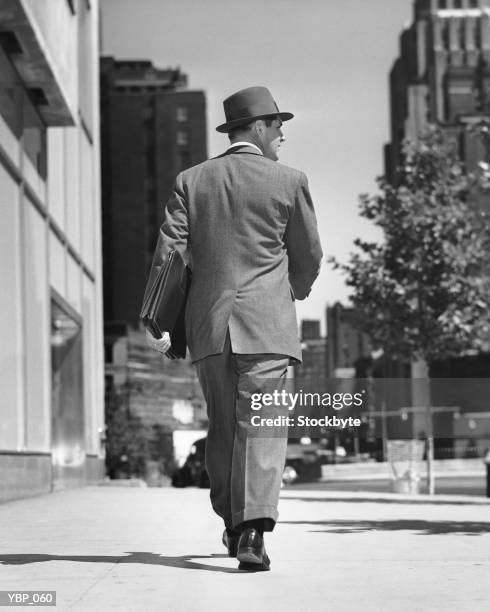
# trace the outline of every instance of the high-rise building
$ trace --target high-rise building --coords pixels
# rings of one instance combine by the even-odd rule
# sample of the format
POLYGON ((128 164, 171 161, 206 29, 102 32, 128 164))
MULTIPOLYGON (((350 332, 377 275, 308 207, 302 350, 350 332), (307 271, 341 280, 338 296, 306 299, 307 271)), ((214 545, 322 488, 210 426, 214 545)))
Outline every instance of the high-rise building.
POLYGON ((391 182, 396 182, 397 167, 400 162, 400 153, 404 138, 415 140, 426 130, 429 123, 437 124, 458 141, 461 155, 471 170, 483 156, 482 144, 479 138, 468 129, 468 124, 484 114, 490 115, 490 0, 415 0, 414 5, 414 21, 400 35, 400 53, 390 73, 391 110, 391 142, 386 146, 385 153, 386 174, 391 182))
POLYGON ((301 325, 302 364, 295 367, 294 377, 295 389, 299 392, 300 390, 313 393, 324 393, 326 390, 326 380, 327 376, 326 361, 326 338, 321 335, 320 324, 320 320, 302 320, 301 325))
POLYGON ((354 376, 357 365, 360 359, 370 357, 371 351, 371 345, 367 335, 356 328, 353 321, 354 309, 338 303, 328 307, 326 312, 327 324, 327 358, 326 371, 329 378, 343 377, 349 375, 354 376))
POLYGON ((139 327, 139 312, 165 206, 178 173, 207 159, 205 92, 188 90, 187 76, 178 69, 158 69, 149 61, 118 61, 111 57, 102 57, 101 62, 101 121, 104 306, 107 405, 111 406, 111 397, 124 391, 129 411, 144 424, 151 449, 151 460, 157 462, 159 471, 170 475, 167 459, 174 453, 173 435, 175 430, 199 430, 199 436, 206 416, 195 370, 189 360, 173 362, 152 351, 146 344, 144 333, 139 327))
POLYGON ((104 408, 101 242, 98 55, 99 5, 97 0, 42 2, 35 0, 2 0, 0 7, 0 257, 2 288, 0 295, 0 500, 22 497, 99 478, 103 475, 103 452, 104 408))
POLYGON ((165 205, 178 172, 207 159, 205 92, 187 90, 187 76, 177 69, 157 69, 148 61, 118 61, 111 57, 102 57, 101 62, 101 124, 104 292, 104 321, 123 322, 137 328, 139 311, 165 205))

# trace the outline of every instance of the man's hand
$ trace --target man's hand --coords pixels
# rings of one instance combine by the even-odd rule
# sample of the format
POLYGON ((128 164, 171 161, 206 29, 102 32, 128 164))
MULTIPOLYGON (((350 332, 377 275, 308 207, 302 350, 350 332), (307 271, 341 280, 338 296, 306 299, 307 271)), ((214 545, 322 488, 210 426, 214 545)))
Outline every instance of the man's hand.
POLYGON ((171 347, 170 336, 168 332, 163 332, 162 338, 158 339, 154 337, 148 329, 146 331, 146 337, 147 343, 150 347, 159 352, 163 354, 167 352, 171 347))

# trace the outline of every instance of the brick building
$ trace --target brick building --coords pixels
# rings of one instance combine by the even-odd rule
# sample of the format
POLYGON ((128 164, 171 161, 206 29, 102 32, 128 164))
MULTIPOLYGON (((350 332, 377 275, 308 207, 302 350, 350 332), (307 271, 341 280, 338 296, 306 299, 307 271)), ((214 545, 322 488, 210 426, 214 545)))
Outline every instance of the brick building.
POLYGON ((207 157, 206 116, 204 92, 187 90, 187 76, 177 69, 157 69, 148 61, 118 61, 111 57, 102 57, 101 62, 101 122, 104 304, 104 320, 124 322, 137 328, 139 309, 166 201, 170 195, 175 177, 181 170, 204 161, 207 157))

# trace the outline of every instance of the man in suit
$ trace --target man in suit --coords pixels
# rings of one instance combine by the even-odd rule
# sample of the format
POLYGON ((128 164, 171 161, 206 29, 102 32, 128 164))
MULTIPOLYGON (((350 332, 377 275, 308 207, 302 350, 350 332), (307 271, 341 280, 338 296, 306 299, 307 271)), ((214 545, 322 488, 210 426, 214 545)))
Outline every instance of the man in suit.
MULTIPOLYGON (((282 123, 294 117, 291 113, 281 112, 266 87, 252 87, 237 92, 224 101, 226 122, 216 129, 229 135, 231 144, 225 153, 180 173, 166 208, 147 288, 172 249, 179 249, 192 269, 192 280, 185 313, 186 333, 190 355, 195 364, 207 404, 209 427, 206 449, 206 465, 210 480, 212 506, 224 522, 223 542, 232 556, 237 556, 240 568, 252 571, 270 569, 270 561, 264 547, 263 531, 272 531, 278 516, 277 507, 288 437, 282 428, 264 438, 251 423, 251 394, 285 389, 287 365, 302 362, 294 300, 306 298, 319 271, 322 254, 315 215, 305 175, 301 172, 277 163, 279 149, 283 142, 282 123)), ((159 340, 147 333, 150 346, 165 353, 171 344, 167 333, 159 340)), ((268 409, 269 414, 287 414, 287 407, 277 405, 268 409)))

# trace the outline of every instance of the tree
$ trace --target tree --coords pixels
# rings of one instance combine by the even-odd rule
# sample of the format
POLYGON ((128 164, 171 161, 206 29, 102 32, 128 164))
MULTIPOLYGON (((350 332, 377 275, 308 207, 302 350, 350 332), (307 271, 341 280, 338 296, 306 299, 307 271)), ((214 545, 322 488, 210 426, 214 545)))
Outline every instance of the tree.
POLYGON ((374 196, 362 195, 360 199, 360 214, 382 229, 384 238, 382 244, 355 239, 358 252, 351 254, 348 264, 342 264, 331 258, 331 263, 345 274, 347 285, 352 288, 351 300, 355 310, 357 327, 369 334, 376 348, 381 348, 394 357, 429 360, 459 355, 466 351, 480 348, 485 334, 489 328, 490 286, 488 280, 490 229, 487 215, 476 205, 472 196, 478 188, 477 179, 466 172, 453 143, 449 142, 440 131, 433 129, 417 143, 405 145, 404 160, 397 187, 390 185, 384 177, 377 180, 381 192, 374 196))
MULTIPOLYGON (((384 240, 380 243, 355 240, 357 251, 352 253, 347 264, 340 263, 334 258, 330 258, 331 264, 345 274, 347 284, 352 290, 350 298, 355 311, 356 326, 370 336, 375 348, 381 348, 390 356, 426 365, 418 371, 427 372, 427 363, 435 359, 443 359, 481 348, 489 329, 490 290, 488 261, 490 238, 488 218, 478 205, 476 197, 481 181, 467 172, 457 154, 455 145, 439 130, 433 128, 416 143, 406 143, 396 187, 383 178, 378 179, 379 195, 362 195, 360 199, 360 214, 382 229, 384 240)), ((423 406, 430 407, 430 392, 427 384, 423 406)), ((428 458, 431 453, 431 432, 428 431, 428 458)))

